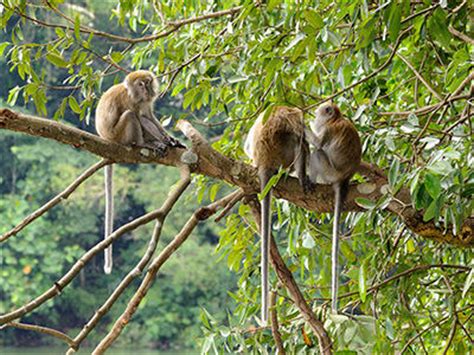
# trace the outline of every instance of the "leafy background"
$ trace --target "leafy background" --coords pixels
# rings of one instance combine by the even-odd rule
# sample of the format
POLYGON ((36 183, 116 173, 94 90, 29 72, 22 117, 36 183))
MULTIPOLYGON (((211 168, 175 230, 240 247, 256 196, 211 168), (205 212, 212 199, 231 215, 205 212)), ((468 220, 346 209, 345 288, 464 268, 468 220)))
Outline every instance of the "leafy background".
MULTIPOLYGON (((2 73, 1 101, 15 109, 61 120, 93 132, 94 107, 101 92, 124 77, 123 70, 146 68, 158 74, 165 97, 158 102, 155 111, 169 130, 179 118, 189 120, 212 141, 215 148, 229 156, 244 160, 242 141, 257 114, 279 103, 308 109, 307 120, 311 119, 311 108, 331 97, 357 126, 363 141, 364 159, 386 169, 390 184, 390 196, 380 201, 360 201, 367 212, 346 214, 341 249, 342 281, 340 305, 349 315, 329 316, 327 311, 330 277, 330 229, 332 214, 315 214, 276 200, 274 229, 282 254, 308 300, 324 320, 338 350, 382 353, 395 351, 467 353, 472 350, 472 251, 428 241, 408 231, 397 217, 383 211, 383 207, 402 186, 409 187, 414 205, 425 213, 423 217, 457 233, 464 219, 472 214, 474 183, 472 148, 472 84, 467 83, 460 92, 455 92, 472 72, 473 45, 454 31, 472 37, 471 3, 463 1, 399 1, 377 2, 355 1, 142 1, 35 1, 3 0, 0 6, 0 69, 2 73), (230 14, 206 18, 194 17, 229 9, 230 14)), ((227 219, 225 227, 210 223, 202 226, 166 268, 132 323, 126 329, 121 342, 161 348, 187 348, 199 345, 203 351, 264 351, 275 344, 268 329, 251 328, 258 314, 259 246, 248 207, 241 205, 227 219)), ((1 312, 20 304, 47 287, 101 236, 103 203, 102 178, 97 176, 65 203, 1 247, 1 312)), ((86 154, 49 142, 2 131, 0 135, 1 169, 0 227, 5 231, 61 189, 95 159, 86 154)), ((73 333, 93 313, 98 299, 104 299, 122 275, 138 258, 150 229, 146 227, 121 240, 115 248, 118 266, 111 278, 101 275, 101 259, 95 260, 63 295, 28 317, 28 321, 48 324, 73 333)), ((120 166, 116 179, 118 206, 117 226, 158 205, 178 177, 175 170, 148 166, 120 166)), ((284 344, 288 352, 309 350, 315 341, 286 293, 273 278, 271 286, 279 292, 277 305, 284 344)), ((230 189, 219 182, 195 176, 191 193, 169 220, 164 234, 170 239, 198 204, 214 199, 230 189)), ((37 344, 51 341, 33 334, 4 329, 3 344, 37 344)), ((93 344, 107 327, 106 323, 90 340, 93 344)), ((107 320, 112 321, 122 307, 117 305, 107 320)))

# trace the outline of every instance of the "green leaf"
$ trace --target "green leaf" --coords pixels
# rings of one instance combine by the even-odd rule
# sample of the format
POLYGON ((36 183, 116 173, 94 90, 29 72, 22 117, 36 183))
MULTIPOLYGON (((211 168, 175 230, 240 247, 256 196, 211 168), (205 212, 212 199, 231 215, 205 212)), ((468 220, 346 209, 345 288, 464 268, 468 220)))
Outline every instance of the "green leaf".
POLYGON ((2 56, 5 50, 10 44, 9 42, 2 42, 4 43, 0 43, 0 56, 2 56))
POLYGON ((370 209, 368 210, 375 208, 376 204, 376 203, 368 199, 367 199, 359 197, 355 199, 356 204, 366 209, 370 209))
POLYGON ((430 196, 434 199, 436 199, 439 197, 441 190, 441 183, 439 177, 435 175, 431 174, 427 174, 425 177, 424 182, 425 187, 430 196))
POLYGON ((311 26, 317 30, 321 29, 324 25, 324 23, 322 17, 317 13, 313 10, 305 10, 304 13, 304 17, 308 22, 311 26))
POLYGON ((74 32, 75 36, 78 41, 81 41, 80 32, 80 18, 77 14, 75 17, 74 26, 74 32))
POLYGON ((118 52, 112 52, 110 55, 111 59, 116 63, 118 63, 122 61, 124 57, 122 53, 118 52))
POLYGON ((365 303, 366 299, 367 291, 366 281, 367 283, 366 276, 366 264, 364 261, 361 266, 359 270, 359 293, 362 303, 365 303))
POLYGON ((393 1, 391 5, 389 19, 388 24, 389 36, 391 40, 391 41, 395 41, 398 36, 400 29, 401 14, 402 8, 398 1, 393 1))
POLYGON ((395 186, 396 183, 399 175, 399 170, 400 164, 398 159, 394 159, 392 162, 389 172, 388 177, 388 181, 391 187, 395 186))
POLYGON ((50 53, 46 55, 46 59, 54 65, 58 67, 67 67, 69 63, 62 57, 58 54, 52 53, 50 53))
POLYGON ((465 282, 462 294, 462 299, 466 299, 465 298, 470 288, 474 281, 474 268, 471 268, 471 270, 468 275, 465 282))
POLYGON ((433 200, 429 206, 425 211, 423 217, 423 221, 426 222, 427 222, 434 218, 438 216, 438 207, 437 209, 438 204, 438 200, 433 200))
POLYGON ((80 106, 76 100, 73 96, 70 96, 68 100, 70 108, 71 108, 74 113, 79 114, 83 111, 82 110, 80 106))

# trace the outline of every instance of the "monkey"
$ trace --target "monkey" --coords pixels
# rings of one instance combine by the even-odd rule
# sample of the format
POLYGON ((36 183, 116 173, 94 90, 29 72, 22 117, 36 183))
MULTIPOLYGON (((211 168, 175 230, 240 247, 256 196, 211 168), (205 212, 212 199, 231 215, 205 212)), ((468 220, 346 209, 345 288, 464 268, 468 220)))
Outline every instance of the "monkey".
MULTIPOLYGON (((99 136, 108 141, 126 145, 149 148, 163 155, 168 147, 186 147, 167 133, 153 114, 153 104, 158 95, 158 83, 152 72, 144 70, 138 70, 128 74, 123 82, 108 89, 101 97, 97 105, 95 126, 99 136)), ((112 165, 107 165, 104 170, 105 180, 105 226, 104 239, 113 232, 113 213, 112 178, 113 172, 112 165)), ((112 269, 112 245, 104 251, 104 273, 109 274, 112 269)))
POLYGON ((327 103, 320 106, 315 113, 315 119, 310 122, 310 129, 306 128, 305 135, 308 141, 314 148, 309 157, 309 179, 314 185, 319 180, 324 183, 332 185, 335 195, 335 201, 332 237, 331 267, 332 271, 331 286, 331 306, 332 312, 337 313, 338 276, 339 230, 339 221, 342 207, 348 192, 349 181, 359 166, 361 159, 361 142, 356 128, 351 122, 343 117, 338 106, 332 103, 327 103))
MULTIPOLYGON (((302 111, 296 108, 278 106, 274 108, 265 122, 265 113, 261 113, 250 130, 243 149, 257 168, 261 191, 263 191, 272 176, 277 173, 279 168, 289 169, 296 172, 300 183, 306 191, 309 181, 306 174, 307 157, 309 153, 309 147, 305 137, 305 129, 302 111)), ((269 243, 271 224, 271 189, 263 198, 261 206, 261 320, 266 324, 268 320, 269 288, 268 274, 269 252, 269 243)))

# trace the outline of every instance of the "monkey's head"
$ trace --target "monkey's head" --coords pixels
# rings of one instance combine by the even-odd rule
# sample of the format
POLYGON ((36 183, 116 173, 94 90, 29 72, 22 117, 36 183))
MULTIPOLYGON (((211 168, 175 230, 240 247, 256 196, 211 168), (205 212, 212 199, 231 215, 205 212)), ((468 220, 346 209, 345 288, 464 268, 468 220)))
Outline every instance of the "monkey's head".
POLYGON ((158 84, 156 79, 152 72, 144 70, 140 70, 129 73, 123 82, 127 90, 129 96, 134 103, 147 102, 151 102, 157 97, 158 93, 158 84))
POLYGON ((342 118, 341 112, 337 105, 331 102, 323 104, 316 109, 315 116, 316 117, 310 124, 311 128, 315 131, 317 131, 319 126, 320 128, 331 121, 337 120, 342 118))

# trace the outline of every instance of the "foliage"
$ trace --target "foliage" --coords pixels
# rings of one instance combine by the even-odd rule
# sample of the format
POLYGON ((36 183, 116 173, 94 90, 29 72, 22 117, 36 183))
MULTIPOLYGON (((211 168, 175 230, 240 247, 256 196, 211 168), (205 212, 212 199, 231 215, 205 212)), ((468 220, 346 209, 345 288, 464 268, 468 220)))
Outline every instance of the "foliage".
MULTIPOLYGON (((472 71, 472 46, 455 32, 469 33, 469 2, 392 1, 388 2, 344 1, 205 1, 183 0, 163 1, 121 0, 113 10, 108 2, 81 1, 79 6, 53 0, 40 7, 18 0, 5 0, 1 6, 0 25, 6 32, 0 51, 8 57, 8 66, 23 82, 9 88, 8 102, 36 110, 40 114, 60 119, 78 117, 89 124, 99 93, 123 76, 116 74, 116 69, 148 68, 158 74, 169 97, 164 104, 169 124, 182 117, 204 125, 209 136, 219 135, 214 147, 229 156, 244 160, 241 141, 257 115, 276 104, 288 104, 309 109, 331 97, 355 123, 363 138, 364 159, 385 168, 390 179, 389 193, 382 201, 358 201, 368 211, 346 215, 342 245, 342 293, 352 292, 339 303, 351 316, 330 317, 326 311, 330 274, 330 214, 315 215, 282 201, 274 203, 278 218, 274 225, 280 248, 303 291, 331 333, 336 349, 369 352, 397 351, 408 345, 413 352, 438 352, 449 346, 453 354, 473 351, 465 326, 473 309, 467 265, 472 267, 472 252, 439 245, 412 234, 397 218, 382 211, 402 185, 409 188, 414 205, 427 220, 458 233, 463 220, 472 214, 474 185, 471 110, 465 80, 472 71), (196 16, 234 8, 231 14, 200 18, 196 16), (31 18, 42 20, 34 27, 31 18)), ((239 290, 231 294, 238 306, 225 323, 203 310, 202 318, 205 335, 203 351, 263 351, 274 344, 268 331, 247 331, 258 311, 258 244, 248 207, 242 206, 228 218, 217 247, 230 268, 239 275, 239 290)), ((304 325, 285 291, 272 280, 280 295, 277 304, 285 347, 290 351, 304 351, 308 345, 300 332, 304 325)), ((44 187, 30 194, 38 204, 56 173, 66 174, 71 167, 62 164, 49 170, 20 170, 32 178, 23 180, 17 188, 24 193, 33 182, 44 187)), ((198 177, 197 195, 212 196, 223 188, 218 183, 198 177)), ((34 228, 78 234, 77 223, 69 225, 41 221, 34 228)), ((97 216, 84 206, 84 212, 70 211, 71 222, 80 217, 96 222, 97 216)), ((164 322, 153 313, 146 318, 151 333, 164 322)), ((49 152, 29 149, 15 153, 39 159, 49 152)), ((23 215, 27 210, 26 203, 20 203, 14 212, 23 215)), ((23 282, 14 286, 19 298, 24 297, 23 282)), ((142 203, 148 192, 138 190, 135 197, 142 203)), ((124 173, 123 192, 133 179, 124 173)), ((5 213, 11 213, 11 202, 3 202, 5 213)), ((175 293, 179 285, 171 282, 169 292, 175 293)), ((58 149, 50 152, 57 159, 58 149)), ((70 249, 71 258, 79 254, 70 249)), ((173 316, 167 324, 178 320, 173 316)))

